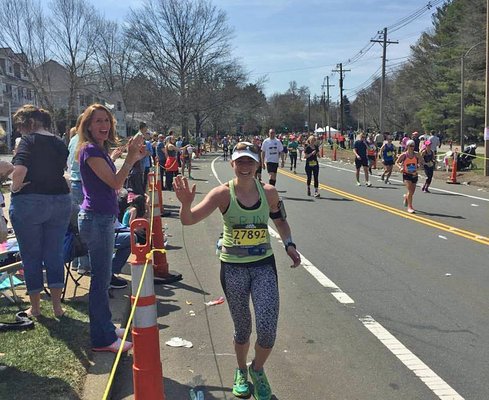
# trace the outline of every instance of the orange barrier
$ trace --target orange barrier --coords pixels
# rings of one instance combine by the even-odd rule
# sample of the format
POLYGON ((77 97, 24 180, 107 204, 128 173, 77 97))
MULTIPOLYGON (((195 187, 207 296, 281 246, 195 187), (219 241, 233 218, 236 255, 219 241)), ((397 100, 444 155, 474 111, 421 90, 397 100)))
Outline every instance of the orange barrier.
POLYGON ((459 182, 457 182, 457 159, 458 155, 456 151, 453 154, 452 170, 450 178, 446 182, 446 183, 451 184, 459 184, 459 182))
MULTIPOLYGON (((161 180, 156 178, 155 174, 150 172, 148 175, 148 179, 150 183, 149 188, 150 192, 154 192, 154 196, 150 194, 150 204, 153 210, 153 214, 152 243, 153 249, 164 249, 164 239, 163 228, 161 219, 163 199, 161 184, 161 180)), ((164 283, 169 284, 181 280, 183 275, 179 274, 173 274, 169 272, 169 267, 165 252, 157 251, 153 251, 153 260, 154 278, 157 283, 164 283)))
POLYGON ((145 218, 135 219, 131 224, 131 251, 135 258, 131 263, 132 289, 131 303, 133 306, 138 295, 138 288, 143 280, 137 302, 132 326, 133 348, 133 371, 134 399, 139 400, 165 400, 159 341, 159 335, 157 323, 157 313, 152 268, 145 268, 146 258, 151 249, 150 238, 150 228, 149 223, 145 218), (135 243, 135 231, 139 229, 146 229, 146 243, 142 245, 135 243))

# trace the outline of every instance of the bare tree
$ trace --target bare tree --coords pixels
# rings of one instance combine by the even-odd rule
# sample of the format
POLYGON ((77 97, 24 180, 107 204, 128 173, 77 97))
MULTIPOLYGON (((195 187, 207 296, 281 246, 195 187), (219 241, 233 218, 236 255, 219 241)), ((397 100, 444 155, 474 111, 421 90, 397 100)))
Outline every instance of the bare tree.
POLYGON ((74 108, 78 91, 85 81, 93 71, 91 67, 90 62, 95 50, 95 44, 100 38, 99 32, 101 20, 94 7, 85 0, 52 0, 51 8, 57 11, 52 14, 49 31, 54 45, 54 50, 57 60, 67 69, 69 76, 69 95, 66 116, 67 126, 74 118, 74 108))
POLYGON ((228 57, 230 53, 230 47, 229 43, 232 31, 228 26, 226 14, 214 6, 207 0, 147 0, 140 10, 131 10, 127 34, 136 41, 136 48, 140 56, 140 65, 148 67, 154 76, 159 76, 167 86, 172 87, 178 94, 182 128, 182 134, 186 136, 188 131, 189 103, 188 92, 193 78, 191 73, 198 69, 205 69, 228 57), (195 68, 199 62, 201 67, 195 68))
POLYGON ((18 62, 27 70, 34 88, 35 96, 42 105, 50 111, 54 111, 52 97, 47 89, 41 73, 40 74, 39 66, 46 62, 52 55, 50 48, 52 44, 46 30, 47 25, 46 20, 39 2, 31 0, 1 0, 0 3, 0 36, 0 43, 2 47, 9 48, 14 52, 18 62))
POLYGON ((128 103, 128 92, 127 90, 129 81, 134 78, 139 71, 135 69, 134 62, 134 49, 133 40, 127 35, 123 31, 118 23, 102 19, 100 25, 99 37, 95 44, 94 60, 98 68, 98 75, 106 90, 111 91, 120 90, 125 103, 128 103))

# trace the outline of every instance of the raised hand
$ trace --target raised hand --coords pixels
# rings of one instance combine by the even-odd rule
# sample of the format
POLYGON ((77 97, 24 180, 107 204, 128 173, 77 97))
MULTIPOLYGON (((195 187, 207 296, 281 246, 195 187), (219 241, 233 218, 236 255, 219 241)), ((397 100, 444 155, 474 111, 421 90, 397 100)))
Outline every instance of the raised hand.
POLYGON ((196 191, 196 186, 194 183, 190 189, 189 183, 187 178, 179 175, 174 178, 173 184, 173 188, 175 192, 177 199, 184 205, 190 205, 193 201, 195 197, 196 191))

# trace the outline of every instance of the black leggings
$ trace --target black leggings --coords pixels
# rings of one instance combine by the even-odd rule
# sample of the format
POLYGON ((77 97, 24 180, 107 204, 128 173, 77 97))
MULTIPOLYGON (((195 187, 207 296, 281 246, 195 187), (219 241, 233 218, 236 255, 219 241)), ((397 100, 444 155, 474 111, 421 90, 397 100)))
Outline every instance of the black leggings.
POLYGON ((426 185, 430 185, 432 181, 434 171, 434 167, 430 167, 424 166, 424 171, 425 173, 427 178, 425 183, 426 185))
POLYGON ((296 169, 297 159, 297 152, 291 152, 289 153, 291 164, 291 170, 293 167, 294 171, 296 169))
POLYGON ((166 190, 170 191, 173 190, 173 179, 178 173, 178 171, 174 172, 170 171, 166 171, 165 174, 165 178, 166 190))
POLYGON ((310 186, 312 178, 313 175, 314 177, 314 188, 318 189, 319 185, 318 177, 319 173, 319 165, 313 166, 314 167, 309 166, 306 162, 305 170, 307 177, 307 186, 310 186))

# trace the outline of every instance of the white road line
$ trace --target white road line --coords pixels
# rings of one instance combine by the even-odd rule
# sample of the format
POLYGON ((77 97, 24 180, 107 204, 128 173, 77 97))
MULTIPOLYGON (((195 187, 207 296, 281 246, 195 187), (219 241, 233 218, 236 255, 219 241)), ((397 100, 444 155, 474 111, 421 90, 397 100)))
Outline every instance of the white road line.
MULTIPOLYGON (((389 332, 369 315, 359 318, 359 319, 368 330, 377 337, 386 348, 392 353, 428 387, 441 400, 463 400, 465 399, 461 396, 442 379, 389 332)), ((341 304, 353 304, 354 300, 340 289, 336 284, 325 275, 306 258, 300 252, 303 267, 307 271, 325 288, 331 289, 331 293, 341 304)), ((270 235, 281 242, 279 234, 270 225, 268 226, 270 235)), ((212 161, 211 167, 215 177, 221 183, 214 166, 216 159, 212 161)))
MULTIPOLYGON (((489 198, 485 198, 461 193, 437 188, 430 186, 430 190, 433 190, 445 193, 458 195, 460 196, 478 200, 489 202, 489 198)), ((355 171, 351 170, 351 169, 339 167, 335 165, 322 163, 318 163, 323 166, 341 171, 347 171, 345 172, 355 173, 355 171)), ((391 177, 389 180, 395 182, 399 183, 403 183, 403 181, 391 177)), ((421 187, 421 184, 417 186, 421 187)))
POLYGON ((386 347, 409 369, 426 384, 429 389, 442 400, 463 400, 463 397, 459 394, 407 348, 382 326, 371 317, 368 315, 359 319, 369 331, 380 340, 382 344, 386 347))

